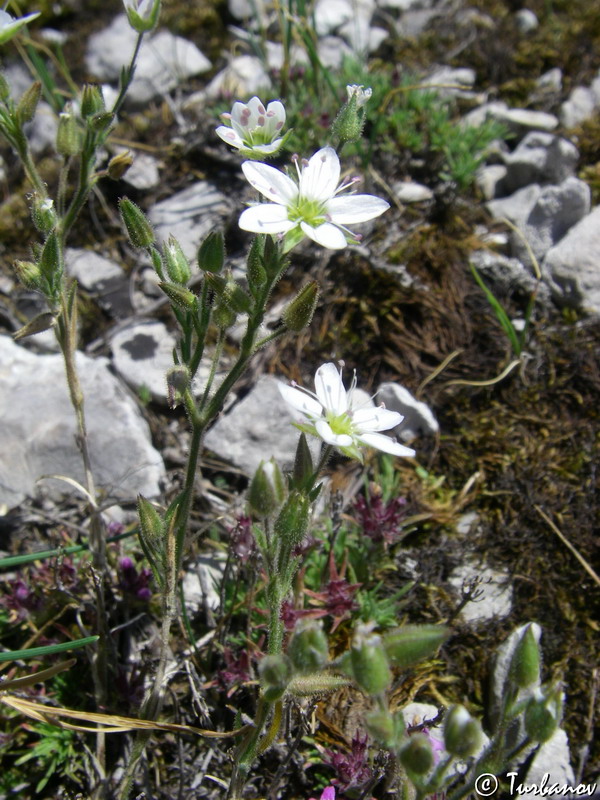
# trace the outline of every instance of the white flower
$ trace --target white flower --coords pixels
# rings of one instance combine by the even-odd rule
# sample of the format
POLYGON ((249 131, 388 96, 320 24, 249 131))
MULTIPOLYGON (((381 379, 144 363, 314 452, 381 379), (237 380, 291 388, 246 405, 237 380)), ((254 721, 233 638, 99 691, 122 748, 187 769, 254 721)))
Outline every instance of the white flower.
POLYGON ((366 104, 372 95, 372 89, 370 88, 365 89, 362 85, 347 85, 346 88, 349 102, 354 96, 356 99, 356 104, 357 108, 360 108, 366 104))
POLYGON ((26 24, 39 16, 41 12, 35 12, 20 18, 14 18, 4 10, 0 8, 0 45, 4 44, 7 42, 26 24))
POLYGON ((403 418, 401 414, 388 410, 383 407, 356 407, 353 403, 353 391, 356 386, 356 374, 347 393, 343 384, 341 374, 333 363, 326 363, 317 370, 315 377, 315 394, 303 388, 297 388, 280 383, 279 388, 284 399, 293 409, 301 414, 304 420, 296 426, 306 433, 319 436, 328 444, 337 447, 343 454, 362 460, 359 448, 363 444, 397 456, 408 457, 415 456, 415 451, 397 442, 380 432, 394 428, 402 422, 403 418))
POLYGON ((239 149, 248 156, 255 154, 262 156, 276 153, 284 141, 280 134, 285 123, 286 115, 283 104, 278 101, 270 101, 266 108, 259 98, 255 96, 249 100, 247 104, 240 102, 234 103, 231 113, 223 114, 222 118, 231 124, 219 126, 215 132, 228 144, 239 149))
POLYGON ((138 33, 144 33, 152 30, 157 24, 160 11, 161 0, 123 0, 123 4, 127 15, 130 26, 138 33))
POLYGON ((389 204, 381 198, 365 194, 337 197, 338 193, 351 187, 357 178, 339 184, 340 166, 338 156, 333 148, 325 146, 300 166, 296 160, 298 179, 297 183, 281 171, 262 163, 244 162, 242 168, 246 177, 252 186, 273 202, 255 205, 244 211, 238 223, 242 229, 262 234, 284 234, 294 231, 289 237, 292 247, 305 235, 324 247, 338 249, 345 247, 349 239, 356 242, 358 237, 344 225, 363 222, 377 217, 389 208, 389 204))

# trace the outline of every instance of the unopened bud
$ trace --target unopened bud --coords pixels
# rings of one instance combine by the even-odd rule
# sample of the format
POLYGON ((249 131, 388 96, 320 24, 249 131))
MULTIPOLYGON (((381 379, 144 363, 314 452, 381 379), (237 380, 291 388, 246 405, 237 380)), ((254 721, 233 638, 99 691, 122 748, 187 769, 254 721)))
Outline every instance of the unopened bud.
POLYGON ((134 247, 144 248, 148 247, 154 243, 155 239, 155 234, 147 218, 140 208, 126 197, 119 199, 119 207, 121 216, 131 243, 134 247))
POLYGON ((51 287, 56 285, 63 271, 62 253, 58 237, 55 232, 51 232, 45 242, 38 262, 41 273, 51 287))
POLYGON ((265 284, 267 280, 267 273, 263 263, 264 241, 264 237, 256 237, 251 244, 247 260, 247 277, 250 290, 255 295, 265 284))
POLYGON ((318 302, 319 294, 319 286, 316 281, 312 281, 300 290, 296 297, 283 309, 282 318, 284 323, 288 330, 295 332, 299 332, 308 326, 312 320, 318 302))
POLYGON ((434 756, 432 747, 427 737, 424 734, 416 733, 411 735, 407 744, 400 750, 399 757, 402 764, 408 771, 420 775, 424 775, 430 771, 434 764, 434 756))
POLYGON ((223 234, 219 231, 212 231, 206 238, 200 246, 198 253, 198 264, 200 269, 204 272, 218 274, 223 268, 225 256, 225 252, 223 234))
POLYGON ((212 316, 212 320, 218 329, 225 330, 234 325, 237 319, 237 315, 228 305, 220 301, 215 305, 212 316))
POLYGON ((0 101, 4 102, 9 99, 10 95, 10 87, 3 73, 0 71, 0 101))
POLYGON ((245 291, 234 280, 229 279, 225 286, 222 297, 227 306, 237 313, 249 313, 251 309, 252 305, 251 299, 245 291))
POLYGON ((536 742, 543 743, 549 740, 553 735, 561 721, 563 700, 562 693, 559 689, 555 689, 546 696, 539 689, 528 703, 524 714, 525 729, 529 737, 536 742))
POLYGON ((152 31, 157 24, 160 12, 161 0, 124 0, 125 9, 130 26, 139 34, 152 31))
POLYGON ((351 647, 351 664, 353 676, 362 690, 371 695, 380 695, 391 685, 392 677, 389 663, 381 637, 370 632, 370 625, 359 625, 351 647))
POLYGON ((434 654, 449 635, 448 629, 444 626, 430 625, 408 625, 384 635, 383 640, 384 646, 391 663, 395 666, 402 668, 406 668, 434 654))
POLYGON ((292 667, 288 658, 284 655, 267 655, 259 663, 258 669, 261 687, 264 696, 267 701, 273 702, 281 698, 285 692, 290 680, 292 676, 292 667))
POLYGON ((253 477, 248 493, 248 501, 251 508, 258 516, 267 517, 274 513, 281 505, 285 498, 285 482, 280 467, 272 457, 268 462, 261 462, 253 477))
POLYGON ((538 642, 541 632, 539 625, 532 623, 527 626, 514 651, 510 667, 509 678, 520 688, 525 688, 539 683, 540 675, 540 651, 538 642))
POLYGON ((352 85, 347 87, 348 99, 337 116, 332 126, 332 133, 339 138, 340 143, 355 142, 359 140, 362 134, 365 122, 365 106, 372 93, 371 89, 365 89, 361 86, 352 85))
POLYGON ((297 445, 294 463, 292 479, 293 485, 298 489, 308 488, 308 482, 312 479, 314 472, 314 467, 311 453, 305 433, 301 433, 297 445))
POLYGON ((296 671, 300 673, 315 672, 320 669, 327 663, 329 652, 327 638, 323 631, 321 623, 314 620, 299 620, 296 624, 293 634, 288 646, 287 653, 291 660, 296 671))
POLYGON ((97 133, 106 133, 112 126, 115 120, 115 115, 110 112, 102 112, 95 115, 88 120, 88 124, 93 131, 97 133))
POLYGON ((315 674, 297 675, 292 678, 287 688, 287 693, 296 697, 310 697, 321 694, 336 691, 349 685, 350 681, 346 678, 341 676, 329 674, 326 672, 320 672, 315 674))
POLYGON ((39 266, 33 262, 27 261, 21 261, 17 260, 14 265, 18 278, 24 286, 30 289, 38 290, 41 288, 42 276, 39 266))
POLYGON ((60 113, 58 123, 56 139, 56 149, 59 154, 66 157, 77 155, 80 149, 80 134, 76 118, 69 105, 60 113))
POLYGON ((127 172, 133 163, 133 158, 128 150, 113 157, 109 162, 107 169, 108 176, 113 180, 120 180, 127 172))
POLYGON ((37 229, 42 233, 47 234, 54 228, 57 222, 57 216, 52 198, 46 197, 41 197, 36 192, 33 197, 31 209, 33 222, 37 229))
POLYGON ((383 747, 389 749, 395 749, 404 733, 405 729, 405 725, 403 716, 400 712, 393 716, 388 710, 375 710, 368 713, 365 720, 367 729, 370 735, 383 747))
POLYGON ((275 523, 275 536, 285 542, 288 548, 291 549, 301 544, 308 530, 310 511, 310 501, 306 495, 298 491, 293 490, 290 494, 275 523))
POLYGON ((138 495, 138 514, 140 522, 140 542, 152 569, 153 574, 159 586, 164 589, 167 570, 167 565, 165 545, 165 525, 158 512, 151 502, 141 495, 138 495))
POLYGON ((195 308, 197 304, 197 298, 195 294, 189 290, 177 284, 162 281, 158 283, 162 291, 166 294, 173 304, 185 311, 189 311, 195 308))
POLYGON ((27 89, 18 102, 16 110, 16 115, 18 122, 22 125, 32 120, 35 114, 41 95, 42 85, 40 81, 36 81, 27 89))
POLYGON ((80 101, 80 112, 83 119, 105 112, 105 103, 101 88, 95 84, 87 83, 83 88, 80 101))
POLYGON ((184 365, 176 365, 167 371, 166 377, 168 405, 172 410, 183 402, 184 394, 190 387, 190 376, 189 369, 184 365))
POLYGON ((447 752, 460 758, 465 758, 475 754, 481 746, 482 736, 481 726, 478 720, 474 719, 462 705, 455 705, 450 710, 447 716, 444 727, 444 741, 447 752))
POLYGON ((170 236, 167 243, 163 249, 163 265, 170 279, 175 283, 185 286, 191 277, 191 271, 189 262, 177 240, 172 236, 170 236))

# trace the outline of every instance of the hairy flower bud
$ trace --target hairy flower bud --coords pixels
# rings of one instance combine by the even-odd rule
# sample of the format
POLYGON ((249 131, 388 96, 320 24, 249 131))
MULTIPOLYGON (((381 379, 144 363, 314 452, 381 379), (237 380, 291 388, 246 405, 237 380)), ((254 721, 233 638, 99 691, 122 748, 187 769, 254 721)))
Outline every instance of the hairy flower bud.
POLYGON ((263 264, 264 242, 264 237, 255 237, 251 244, 247 260, 247 277, 250 290, 254 295, 264 286, 267 280, 267 273, 263 264))
POLYGON ((105 103, 101 88, 96 84, 89 83, 84 85, 80 100, 80 112, 83 119, 105 112, 105 103))
POLYGON ((59 154, 66 157, 73 156, 79 153, 80 147, 80 134, 76 118, 69 104, 59 116, 56 140, 56 149, 59 154))
POLYGON ((383 747, 389 749, 396 749, 400 740, 404 734, 405 726, 403 715, 400 712, 394 715, 386 710, 375 710, 368 713, 365 719, 367 729, 370 735, 383 747))
POLYGON ((514 651, 510 667, 509 678, 520 688, 526 688, 532 685, 538 685, 540 678, 540 651, 538 642, 541 634, 541 629, 537 624, 533 623, 527 626, 514 651))
POLYGON ((27 288, 35 290, 40 290, 43 279, 41 271, 38 265, 30 261, 23 261, 17 260, 14 265, 15 270, 20 281, 27 288))
POLYGON ((248 502, 253 512, 260 516, 265 517, 275 513, 284 501, 285 497, 285 482, 280 467, 272 457, 267 463, 262 460, 254 475, 248 491, 248 502))
POLYGON ((304 493, 294 490, 290 494, 275 523, 275 536, 283 541, 290 550, 301 544, 308 530, 310 511, 310 502, 308 498, 304 493))
POLYGON ((299 332, 310 325, 318 302, 319 294, 319 286, 316 281, 312 281, 300 290, 296 297, 283 309, 282 318, 284 324, 290 331, 299 332))
POLYGON ((59 281, 63 271, 62 252, 60 246, 59 240, 55 232, 51 232, 45 242, 38 262, 39 268, 49 287, 56 287, 59 281))
POLYGON ((222 299, 231 310, 237 313, 249 313, 251 309, 252 305, 251 299, 248 295, 233 279, 229 278, 227 281, 223 291, 222 299))
POLYGON ((49 233, 55 226, 57 222, 57 216, 52 198, 46 197, 41 197, 37 192, 33 196, 31 208, 33 222, 38 231, 45 234, 49 233))
POLYGON ((476 753, 480 747, 482 739, 481 725, 478 720, 474 719, 462 705, 455 705, 450 710, 446 718, 444 729, 444 741, 447 752, 460 758, 465 758, 476 753))
POLYGON ((119 210, 130 241, 134 247, 145 248, 153 244, 155 240, 155 234, 147 218, 140 208, 126 197, 119 199, 119 210))
POLYGON ((183 252, 179 243, 173 236, 170 236, 167 243, 163 249, 163 265, 170 279, 175 283, 185 286, 191 277, 191 271, 189 261, 183 252))
POLYGON ((171 301, 175 305, 179 308, 185 311, 193 310, 197 304, 197 298, 195 294, 189 290, 179 285, 162 281, 158 285, 171 301))
POLYGON ((549 740, 557 729, 562 717, 563 696, 559 688, 555 688, 545 695, 541 690, 537 690, 525 709, 524 721, 527 734, 535 742, 543 743, 549 740))
POLYGON ((383 642, 388 657, 393 665, 402 668, 406 668, 434 654, 449 635, 448 629, 444 626, 430 625, 407 625, 384 635, 383 642))
POLYGON ((328 642, 320 622, 308 619, 306 620, 299 620, 296 624, 293 634, 288 646, 287 653, 291 660, 296 671, 302 673, 315 672, 323 667, 327 662, 329 653, 328 642))
POLYGON ((40 81, 35 81, 24 93, 17 104, 16 111, 16 117, 20 125, 30 122, 34 117, 41 95, 42 85, 40 81))
POLYGON ((4 102, 9 99, 10 95, 10 87, 3 73, 0 72, 0 101, 4 102))
POLYGON ((351 666, 353 676, 362 690, 371 695, 380 695, 391 685, 392 677, 389 662, 380 636, 371 632, 371 625, 360 625, 354 637, 351 650, 351 666))
POLYGON ((372 93, 371 89, 364 89, 362 86, 352 85, 347 86, 348 99, 337 116, 332 126, 332 133, 339 138, 340 143, 355 142, 359 140, 362 134, 365 122, 365 106, 372 93))
POLYGON ((152 569, 155 579, 160 587, 164 588, 167 571, 166 555, 164 546, 165 534, 165 524, 153 504, 140 494, 138 500, 138 512, 140 523, 140 542, 152 569))
POLYGON ((400 750, 399 757, 402 764, 408 771, 420 775, 425 775, 434 766, 434 756, 432 747, 427 737, 419 732, 410 736, 408 743, 400 750))
POLYGON ((314 473, 314 468, 312 456, 305 434, 301 433, 297 445, 292 476, 293 485, 298 489, 307 488, 307 484, 311 481, 314 473))
POLYGON ((225 252, 223 234, 219 231, 212 231, 204 240, 200 246, 197 259, 199 268, 206 273, 218 274, 223 269, 225 256, 225 252))
POLYGON ((113 157, 109 162, 107 169, 108 176, 113 180, 120 180, 127 172, 133 163, 133 158, 128 150, 113 157))
POLYGON ((266 700, 270 702, 274 702, 282 697, 292 677, 292 667, 290 661, 285 655, 280 654, 278 655, 267 655, 260 662, 258 667, 261 689, 266 700))

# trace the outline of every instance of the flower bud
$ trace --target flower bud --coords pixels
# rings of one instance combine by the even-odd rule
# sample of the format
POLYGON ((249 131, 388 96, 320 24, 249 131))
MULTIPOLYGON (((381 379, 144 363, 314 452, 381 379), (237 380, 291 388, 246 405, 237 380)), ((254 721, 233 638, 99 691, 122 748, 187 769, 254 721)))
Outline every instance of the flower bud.
POLYGON ((396 749, 401 738, 405 731, 405 725, 403 716, 400 712, 393 716, 388 710, 374 710, 367 714, 365 720, 367 729, 370 735, 383 747, 389 749, 396 749))
POLYGON ((91 129, 96 133, 106 133, 110 128, 115 120, 115 115, 111 112, 102 112, 95 115, 88 120, 88 123, 91 129))
POLYGON ((95 84, 89 83, 84 85, 80 100, 80 112, 83 119, 105 112, 105 103, 101 88, 95 84))
POLYGON ((370 632, 372 626, 366 625, 359 625, 352 644, 351 653, 351 660, 352 674, 360 688, 368 694, 373 695, 378 695, 384 692, 391 684, 392 676, 388 659, 380 636, 370 632))
POLYGON ((40 271, 50 287, 55 287, 63 272, 62 253, 58 238, 55 232, 51 232, 45 242, 38 262, 40 271))
POLYGON ((445 626, 431 625, 408 625, 384 635, 383 642, 387 655, 393 665, 402 668, 406 668, 434 654, 449 635, 449 630, 445 626))
POLYGON ((233 280, 229 278, 225 286, 222 297, 227 306, 237 313, 249 313, 252 306, 252 301, 246 292, 233 280))
POLYGON ((285 482, 280 467, 272 457, 268 462, 261 462, 253 477, 248 493, 248 501, 251 508, 258 516, 267 517, 274 513, 282 504, 285 498, 285 482))
POLYGON ((329 674, 326 672, 319 672, 315 674, 299 675, 293 677, 287 687, 288 694, 298 697, 311 697, 315 695, 336 691, 344 687, 349 685, 350 681, 346 678, 341 676, 329 674))
POLYGON ((77 155, 80 149, 80 135, 79 130, 75 116, 70 106, 66 106, 64 111, 60 113, 58 123, 56 139, 56 148, 58 153, 63 156, 67 157, 77 155))
POLYGON ((259 662, 258 669, 261 688, 264 696, 267 701, 274 702, 282 697, 292 677, 292 669, 290 661, 285 655, 280 654, 278 655, 267 655, 259 662))
POLYGON ((139 207, 127 198, 126 197, 119 199, 119 210, 130 241, 134 247, 145 248, 153 244, 155 240, 155 234, 150 224, 145 215, 139 207))
POLYGON ((247 260, 247 277, 250 290, 254 295, 264 286, 267 280, 267 273, 263 264, 264 238, 260 237, 256 237, 251 244, 247 260))
POLYGON ((160 12, 161 4, 161 0, 123 0, 129 24, 136 32, 141 34, 153 30, 157 24, 160 12))
POLYGON ((18 102, 16 109, 16 117, 19 124, 22 125, 32 120, 35 114, 41 95, 42 85, 40 81, 36 81, 27 89, 18 102))
POLYGON ((52 198, 47 197, 42 197, 36 192, 33 197, 31 211, 32 209, 32 219, 38 231, 45 234, 49 233, 55 226, 57 222, 57 216, 52 198))
POLYGON ((14 265, 18 278, 24 286, 29 289, 38 290, 41 288, 42 276, 39 266, 33 262, 27 261, 23 261, 17 260, 14 265))
POLYGON ((450 710, 447 716, 444 727, 444 741, 447 752, 460 758, 465 758, 475 754, 481 746, 482 736, 481 726, 478 720, 474 719, 462 705, 455 705, 450 710))
POLYGON ((167 371, 166 377, 168 405, 172 410, 182 403, 184 394, 190 387, 191 382, 189 369, 184 365, 176 365, 167 371))
POLYGON ((525 729, 529 737, 536 742, 543 743, 549 740, 553 735, 561 721, 563 700, 562 693, 559 689, 554 689, 546 697, 540 689, 535 694, 528 703, 524 713, 525 729))
POLYGON ((138 514, 140 522, 140 542, 151 567, 157 583, 163 589, 165 585, 165 577, 167 573, 167 563, 164 545, 165 533, 165 525, 153 504, 141 495, 138 495, 138 514))
POLYGON ((212 320, 218 329, 225 330, 234 325, 237 319, 236 313, 230 309, 228 305, 220 301, 215 306, 213 311, 212 320))
POLYGON ((319 294, 319 286, 316 281, 312 281, 300 290, 296 296, 284 309, 282 315, 282 319, 288 330, 295 332, 299 332, 310 325, 318 302, 319 294))
POLYGON ((292 483, 296 489, 309 488, 307 485, 312 479, 314 472, 314 467, 311 452, 305 434, 301 433, 297 444, 292 477, 292 483))
POLYGON ((539 639, 541 632, 540 626, 533 623, 527 626, 514 651, 510 667, 509 678, 520 688, 526 688, 532 685, 538 685, 540 678, 540 658, 539 639))
POLYGON ((133 159, 128 150, 115 156, 110 160, 107 169, 108 176, 113 180, 120 180, 127 172, 133 163, 133 159))
POLYGON ((371 89, 364 89, 362 86, 352 85, 347 87, 348 99, 337 116, 332 126, 332 133, 339 138, 340 143, 355 142, 359 140, 362 134, 365 122, 365 106, 372 93, 371 89))
POLYGON ((293 634, 288 646, 287 652, 296 671, 300 673, 316 672, 327 663, 329 652, 328 643, 320 622, 309 620, 299 620, 296 624, 293 634))
POLYGON ((4 102, 8 100, 10 96, 10 87, 3 73, 0 72, 0 101, 4 102))
POLYGON ((177 240, 171 235, 163 250, 163 265, 170 279, 175 283, 185 286, 191 277, 191 271, 189 262, 177 240))
POLYGON ((161 289, 168 297, 173 304, 185 311, 193 310, 197 304, 197 298, 195 294, 189 290, 179 285, 162 281, 158 284, 161 289))
POLYGON ((310 510, 310 502, 308 498, 304 493, 294 490, 290 494, 275 523, 275 536, 286 544, 288 549, 292 549, 301 544, 308 530, 310 510))
POLYGON ((205 239, 200 246, 198 253, 198 264, 200 269, 204 272, 218 274, 223 268, 225 256, 224 241, 221 231, 212 231, 205 239))
POLYGON ((420 775, 424 775, 430 771, 434 764, 434 756, 432 747, 428 739, 425 735, 418 733, 411 735, 407 744, 400 750, 399 757, 402 764, 408 771, 420 775))

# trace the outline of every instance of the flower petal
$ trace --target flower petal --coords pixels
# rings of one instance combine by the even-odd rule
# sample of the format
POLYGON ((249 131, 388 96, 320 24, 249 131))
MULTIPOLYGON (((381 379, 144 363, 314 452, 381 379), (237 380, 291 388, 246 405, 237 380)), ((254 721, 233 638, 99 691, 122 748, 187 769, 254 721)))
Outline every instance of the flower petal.
POLYGON ((243 140, 230 126, 219 126, 216 130, 217 135, 228 144, 234 147, 241 148, 244 146, 243 140))
POLYGON ((332 198, 326 204, 326 209, 333 223, 343 225, 363 222, 374 218, 385 212, 390 206, 386 201, 378 197, 364 194, 359 194, 332 198))
POLYGON ((328 444, 340 447, 347 447, 353 444, 353 438, 347 434, 335 434, 325 419, 316 420, 315 427, 320 437, 328 444))
POLYGON ((301 390, 294 388, 282 382, 278 382, 278 387, 281 394, 286 403, 310 419, 317 419, 321 418, 323 410, 321 405, 317 400, 301 390))
POLYGON ((285 205, 289 205, 298 195, 298 188, 294 182, 282 172, 271 166, 258 162, 247 161, 242 163, 242 169, 247 179, 252 186, 263 195, 276 202, 285 205))
POLYGON ((331 223, 324 223, 316 227, 312 227, 308 223, 301 221, 300 226, 304 234, 321 246, 331 249, 343 249, 348 243, 344 234, 341 230, 331 223))
POLYGON ((257 233, 270 234, 285 233, 295 227, 296 223, 289 220, 287 216, 287 210, 284 205, 263 203, 253 206, 245 210, 241 215, 239 221, 239 227, 245 230, 257 233))
POLYGON ((413 449, 406 447, 383 434, 377 433, 363 433, 357 435, 357 439, 368 446, 373 447, 387 453, 402 457, 413 457, 417 454, 413 449))
POLYGON ((326 201, 334 195, 339 181, 340 171, 340 163, 336 151, 330 147, 324 147, 311 157, 308 164, 302 170, 300 180, 300 195, 305 198, 318 201, 326 201))
POLYGON ((373 407, 358 409, 352 413, 352 421, 355 428, 362 433, 363 432, 388 430, 397 426, 402 422, 403 416, 397 412, 382 408, 373 407))
POLYGON ((323 407, 337 416, 345 413, 348 408, 347 394, 339 371, 334 363, 329 362, 319 367, 315 375, 315 388, 316 394, 323 407))
POLYGON ((257 145, 253 145, 250 149, 255 152, 262 154, 267 155, 271 154, 277 151, 280 147, 281 143, 283 140, 281 137, 274 140, 271 144, 257 145))

